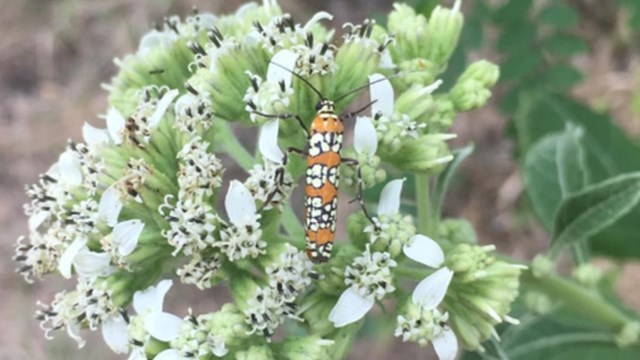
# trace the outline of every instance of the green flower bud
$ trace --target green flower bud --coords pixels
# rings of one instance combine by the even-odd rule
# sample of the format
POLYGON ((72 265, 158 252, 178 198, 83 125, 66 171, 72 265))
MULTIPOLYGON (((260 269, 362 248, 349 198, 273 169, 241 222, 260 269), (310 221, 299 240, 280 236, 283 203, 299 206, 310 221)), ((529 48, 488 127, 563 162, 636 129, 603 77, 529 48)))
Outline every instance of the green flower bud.
POLYGON ((393 259, 401 253, 402 246, 408 243, 411 236, 415 235, 417 230, 412 216, 398 213, 394 214, 384 214, 376 217, 378 223, 382 231, 376 232, 371 223, 367 227, 367 232, 371 233, 370 241, 371 243, 371 250, 375 252, 389 252, 393 259))
POLYGON ((236 352, 235 357, 236 360, 274 360, 275 358, 271 350, 268 346, 263 345, 259 346, 251 346, 248 350, 236 352))
POLYGON ((413 86, 416 85, 423 87, 430 85, 435 81, 438 74, 436 65, 430 61, 423 58, 412 58, 414 59, 404 60, 398 64, 398 68, 403 75, 392 79, 391 80, 398 93, 403 93, 413 86))
POLYGON ((467 69, 460 77, 455 85, 451 90, 450 97, 457 111, 467 111, 484 106, 491 96, 490 88, 497 82, 499 75, 499 70, 498 66, 482 59, 470 65, 467 69))
POLYGON ((315 269, 320 275, 320 280, 316 281, 316 285, 326 294, 339 295, 342 288, 344 288, 344 270, 346 266, 352 264, 354 258, 362 254, 362 250, 350 245, 348 245, 334 249, 334 253, 330 261, 322 266, 315 269))
POLYGON ((616 342, 619 347, 625 347, 630 346, 637 343, 640 339, 640 322, 634 321, 630 321, 626 323, 626 324, 616 337, 616 342))
POLYGON ((425 348, 431 341, 435 337, 440 334, 443 330, 442 324, 448 322, 448 313, 442 313, 437 309, 427 310, 409 299, 405 299, 398 308, 397 325, 394 335, 397 337, 401 337, 403 341, 410 341, 415 342, 425 348))
POLYGON ((133 297, 133 294, 140 289, 143 289, 155 283, 161 273, 161 266, 149 266, 144 268, 144 271, 139 271, 134 273, 124 270, 119 271, 106 278, 96 280, 96 287, 101 282, 105 283, 110 292, 111 290, 113 302, 119 307, 124 307, 130 303, 133 297))
POLYGON ((590 263, 586 263, 580 265, 573 270, 572 275, 578 282, 586 286, 591 287, 595 287, 599 283, 602 278, 603 274, 601 270, 594 265, 590 263))
POLYGON ((555 272, 555 265, 551 259, 544 255, 537 255, 532 261, 530 265, 533 276, 538 278, 542 278, 550 275, 555 272))
MULTIPOLYGON (((305 298, 305 299, 301 306, 301 307, 306 309, 302 314, 302 316, 305 320, 305 324, 309 327, 309 332, 321 336, 329 335, 335 332, 334 324, 329 319, 329 315, 336 303, 336 297, 327 295, 321 292, 316 292, 305 298)), ((339 289, 344 287, 344 281, 336 288, 339 289)))
POLYGON ((449 161, 453 159, 451 152, 445 141, 452 137, 446 134, 431 134, 424 135, 416 139, 409 139, 403 143, 401 147, 396 153, 386 156, 382 156, 384 160, 392 164, 399 169, 405 171, 433 174, 441 172, 449 161))
POLYGON ((389 31, 395 35, 395 42, 390 50, 395 61, 401 61, 424 57, 427 34, 427 19, 421 14, 416 14, 415 10, 410 6, 406 4, 395 3, 393 11, 389 15, 387 24, 389 31))
POLYGON ((463 16, 459 10, 460 2, 459 0, 455 4, 453 9, 437 6, 432 12, 428 22, 428 26, 426 30, 427 36, 423 44, 430 44, 427 46, 423 46, 426 52, 425 58, 440 66, 444 70, 448 61, 457 45, 464 21, 463 16))
MULTIPOLYGON (((344 157, 356 159, 359 162, 361 177, 364 189, 372 187, 379 183, 383 182, 386 178, 386 171, 380 167, 380 159, 377 155, 370 156, 366 153, 358 153, 351 149, 349 149, 344 152, 344 157)), ((344 164, 341 168, 341 180, 355 191, 358 183, 356 167, 348 164, 344 164)))
POLYGON ((245 315, 239 310, 235 304, 226 303, 219 311, 198 317, 205 324, 210 333, 221 338, 227 347, 241 346, 244 339, 246 339, 249 335, 249 329, 246 325, 245 319, 245 315))
POLYGON ((441 240, 441 245, 447 248, 451 248, 459 244, 466 244, 473 245, 477 244, 477 237, 472 225, 467 220, 461 219, 446 219, 441 221, 438 228, 438 239, 441 240))
POLYGON ((435 96, 435 104, 429 117, 424 121, 427 125, 427 131, 432 134, 436 133, 445 132, 450 128, 453 123, 456 113, 455 108, 453 103, 448 95, 442 95, 438 96, 435 96))
POLYGON ((278 351, 279 359, 292 360, 307 360, 311 359, 318 360, 327 360, 332 359, 329 352, 329 347, 333 345, 334 341, 323 339, 317 336, 307 336, 305 337, 289 338, 280 345, 278 351))
POLYGON ((348 237, 350 241, 354 246, 364 249, 366 244, 370 243, 370 234, 364 231, 371 223, 362 212, 356 212, 349 215, 347 219, 347 231, 348 237))
POLYGON ((435 90, 431 83, 426 86, 413 86, 405 92, 399 95, 395 102, 394 109, 399 113, 408 115, 410 119, 422 123, 426 123, 430 115, 434 111, 435 105, 434 99, 431 93, 435 90))
POLYGON ((455 274, 444 301, 444 305, 449 314, 450 324, 463 347, 469 350, 476 350, 481 348, 480 343, 492 336, 495 331, 494 326, 504 321, 516 323, 518 321, 508 316, 511 305, 518 295, 519 283, 519 275, 524 266, 507 263, 496 259, 488 253, 493 250, 493 246, 482 247, 465 244, 460 244, 453 249, 446 261, 447 265, 455 274), (464 297, 465 301, 458 301, 464 297))
POLYGON ((235 300, 237 304, 241 305, 247 305, 247 301, 254 296, 258 287, 255 280, 248 274, 244 273, 232 277, 229 281, 229 285, 231 293, 235 300))
POLYGON ((546 314, 550 312, 553 307, 553 303, 551 299, 545 294, 541 292, 535 291, 527 291, 524 295, 524 301, 527 308, 534 312, 538 314, 546 314))

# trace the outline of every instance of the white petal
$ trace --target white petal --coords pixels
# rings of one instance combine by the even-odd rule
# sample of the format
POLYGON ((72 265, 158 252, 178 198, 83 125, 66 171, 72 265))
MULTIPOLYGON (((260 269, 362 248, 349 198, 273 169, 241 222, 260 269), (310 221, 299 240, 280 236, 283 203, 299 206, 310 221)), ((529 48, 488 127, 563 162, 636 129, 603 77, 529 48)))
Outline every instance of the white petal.
POLYGON ((140 236, 144 228, 145 224, 140 220, 130 220, 121 222, 115 225, 113 229, 114 242, 119 245, 119 255, 126 256, 131 254, 136 247, 140 236))
POLYGON ((111 257, 109 253, 101 253, 90 251, 85 247, 78 252, 73 261, 74 267, 79 276, 87 278, 94 278, 109 273, 111 257))
POLYGON ((148 123, 151 128, 155 128, 163 117, 173 101, 178 94, 179 96, 179 91, 175 89, 169 91, 159 100, 157 104, 156 109, 152 115, 149 119, 148 123))
POLYGON ((82 173, 79 160, 76 154, 71 150, 67 150, 61 154, 58 161, 60 174, 60 180, 64 183, 70 185, 80 185, 82 182, 82 173))
POLYGON ((411 237, 409 243, 403 247, 403 252, 408 258, 432 268, 437 268, 441 266, 444 261, 444 254, 440 246, 433 240, 421 234, 418 234, 411 237))
POLYGON ((154 48, 162 46, 167 46, 171 44, 177 37, 172 31, 162 31, 152 30, 146 34, 141 38, 137 53, 139 56, 143 56, 149 51, 154 48))
POLYGON ((42 223, 48 219, 51 214, 49 211, 37 211, 30 216, 28 220, 29 228, 29 230, 34 231, 35 231, 39 228, 42 223))
POLYGON ((378 142, 377 133, 375 128, 370 118, 368 117, 358 117, 356 121, 354 133, 354 146, 355 150, 359 153, 366 153, 370 156, 372 156, 376 153, 377 149, 378 142))
POLYGON ((91 125, 91 124, 85 122, 82 129, 83 134, 83 138, 85 142, 90 147, 94 147, 102 143, 108 143, 110 138, 107 129, 100 129, 91 125))
POLYGON ((122 115, 116 108, 113 107, 109 109, 106 118, 107 128, 109 133, 115 144, 120 144, 122 141, 123 133, 125 126, 125 119, 122 115))
POLYGON ((157 286, 151 286, 144 290, 136 291, 133 298, 133 306, 137 314, 142 315, 146 314, 148 312, 161 312, 163 305, 165 295, 173 284, 173 280, 161 280, 157 286))
POLYGON ((82 248, 86 246, 87 240, 84 238, 79 238, 76 240, 67 247, 61 256, 59 261, 58 268, 59 271, 62 276, 67 279, 71 278, 72 274, 72 265, 75 258, 82 248))
POLYGON ((381 193, 377 211, 377 215, 393 215, 398 213, 400 206, 401 194, 403 183, 406 179, 398 179, 389 182, 383 189, 381 193))
POLYGON ((254 198, 244 184, 236 180, 233 180, 230 185, 228 192, 225 198, 225 208, 230 221, 234 224, 243 224, 253 220, 256 215, 256 207, 254 198))
POLYGON ((363 318, 368 311, 373 307, 375 301, 373 296, 365 297, 360 296, 356 291, 350 287, 344 291, 336 304, 329 314, 329 320, 334 323, 335 327, 339 328, 355 322, 363 318))
POLYGON ((440 360, 455 360, 458 350, 458 343, 456 337, 454 333, 450 328, 446 327, 442 333, 434 337, 432 341, 434 349, 440 360))
POLYGON ((423 95, 427 95, 432 93, 440 87, 443 82, 441 79, 438 79, 431 84, 427 86, 420 90, 420 94, 423 95))
POLYGON ((225 356, 228 352, 228 349, 227 349, 225 344, 220 345, 222 346, 217 346, 212 348, 211 350, 213 355, 217 357, 221 357, 225 356))
POLYGON ((252 10, 258 6, 258 4, 251 2, 252 3, 247 3, 242 5, 236 10, 235 15, 237 17, 244 17, 246 13, 247 13, 252 10))
POLYGON ((167 342, 171 341, 177 337, 182 326, 183 320, 177 316, 166 312, 153 312, 144 318, 144 329, 153 337, 161 341, 167 342))
POLYGON ((394 98, 394 92, 391 84, 383 75, 375 73, 369 76, 371 101, 375 101, 371 107, 372 115, 380 112, 385 115, 389 115, 393 114, 394 98))
POLYGON ((99 212, 99 217, 105 221, 107 225, 113 227, 117 222, 118 217, 123 206, 119 198, 118 192, 114 185, 112 185, 104 191, 102 195, 100 200, 98 212, 99 212))
POLYGON ((183 360, 183 358, 180 354, 178 350, 174 349, 168 349, 161 352, 152 359, 157 360, 183 360))
POLYGON ((80 336, 80 326, 78 323, 74 322, 69 322, 67 325, 67 331, 68 335, 78 343, 78 348, 82 348, 86 345, 86 341, 80 336))
POLYGON ((198 22, 199 26, 205 29, 209 29, 214 26, 217 20, 217 16, 211 13, 200 13, 198 16, 198 22))
POLYGON ((322 20, 333 20, 333 16, 329 13, 324 11, 320 11, 315 14, 314 15, 305 25, 303 28, 303 31, 306 32, 310 31, 311 27, 315 24, 322 20))
POLYGON ((441 303, 445 296, 449 285, 453 277, 454 273, 450 269, 443 267, 424 279, 417 285, 412 294, 412 300, 415 304, 419 305, 428 310, 434 309, 441 303))
POLYGON ((291 86, 292 77, 293 77, 292 73, 294 70, 298 55, 291 51, 287 50, 281 50, 273 56, 268 67, 267 76, 267 81, 273 83, 277 83, 281 81, 284 81, 287 88, 291 86))
POLYGON ((178 98, 175 103, 174 108, 174 112, 177 114, 182 113, 184 109, 185 109, 192 106, 198 102, 198 98, 192 94, 190 93, 186 93, 178 98))
POLYGON ((113 316, 103 323, 101 327, 102 335, 105 342, 116 354, 127 354, 129 351, 129 344, 127 324, 121 315, 113 316))
POLYGON ((275 119, 267 122, 261 128, 259 138, 259 150, 263 157, 277 164, 283 164, 284 155, 279 146, 278 147, 278 142, 279 120, 275 119))
POLYGON ((388 49, 386 49, 381 53, 381 57, 380 61, 379 66, 382 69, 392 69, 396 68, 396 66, 393 62, 393 60, 388 49))

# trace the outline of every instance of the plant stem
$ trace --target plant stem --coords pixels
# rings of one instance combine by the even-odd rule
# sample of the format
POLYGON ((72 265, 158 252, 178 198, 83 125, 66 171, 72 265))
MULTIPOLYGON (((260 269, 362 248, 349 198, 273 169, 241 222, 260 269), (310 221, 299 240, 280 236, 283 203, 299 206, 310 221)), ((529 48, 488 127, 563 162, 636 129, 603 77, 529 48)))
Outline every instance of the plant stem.
POLYGON ((291 238, 295 240, 295 245, 302 245, 305 239, 305 233, 304 229, 302 225, 295 214, 290 204, 288 202, 282 211, 281 217, 281 221, 282 225, 285 229, 291 238))
POLYGON ((356 337, 358 332, 362 326, 365 321, 362 320, 354 324, 341 328, 335 332, 334 343, 332 347, 332 359, 343 359, 347 357, 351 350, 354 341, 356 337))
POLYGON ((221 125, 216 130, 216 135, 217 139, 221 144, 224 151, 228 153, 232 159, 236 161, 240 166, 246 170, 250 170, 256 162, 255 158, 251 155, 239 141, 228 125, 221 125))
POLYGON ((561 301, 575 310, 592 319, 604 324, 616 332, 622 330, 627 323, 628 316, 607 302, 594 292, 577 284, 572 281, 553 275, 537 278, 529 271, 524 271, 521 277, 522 281, 532 287, 544 293, 554 299, 561 301))
POLYGON ((432 221, 432 212, 430 194, 429 177, 424 174, 416 174, 415 179, 417 207, 418 227, 419 233, 429 236, 434 236, 433 232, 434 232, 432 221))

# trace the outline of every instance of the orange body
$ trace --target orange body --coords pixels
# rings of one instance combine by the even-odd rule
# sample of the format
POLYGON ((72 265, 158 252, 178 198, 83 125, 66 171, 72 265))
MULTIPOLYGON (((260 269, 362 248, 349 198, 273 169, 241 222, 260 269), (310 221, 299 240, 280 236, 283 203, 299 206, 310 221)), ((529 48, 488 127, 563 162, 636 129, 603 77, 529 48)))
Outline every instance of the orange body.
POLYGON ((342 148, 344 126, 341 120, 333 111, 333 104, 331 103, 319 110, 311 125, 308 149, 305 195, 305 221, 307 244, 307 254, 312 261, 317 263, 327 261, 331 254, 336 225, 339 178, 339 169, 341 162, 340 152, 342 148))

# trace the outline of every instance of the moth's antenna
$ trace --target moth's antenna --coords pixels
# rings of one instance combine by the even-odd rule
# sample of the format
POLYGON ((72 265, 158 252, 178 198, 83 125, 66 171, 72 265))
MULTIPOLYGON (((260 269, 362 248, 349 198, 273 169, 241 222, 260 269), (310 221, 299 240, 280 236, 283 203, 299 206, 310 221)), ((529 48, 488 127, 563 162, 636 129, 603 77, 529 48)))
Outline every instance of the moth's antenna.
POLYGON ((351 90, 344 94, 334 99, 334 102, 337 102, 350 95, 357 92, 362 90, 371 85, 400 76, 401 75, 403 75, 399 73, 391 76, 382 78, 374 81, 372 82, 367 82, 367 83, 352 90, 351 90))
POLYGON ((291 74, 299 79, 309 86, 320 98, 321 100, 325 100, 325 97, 321 94, 319 90, 318 90, 306 79, 300 75, 282 65, 279 64, 272 61, 270 61, 270 63, 279 67, 291 73, 291 74))

